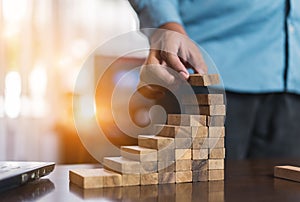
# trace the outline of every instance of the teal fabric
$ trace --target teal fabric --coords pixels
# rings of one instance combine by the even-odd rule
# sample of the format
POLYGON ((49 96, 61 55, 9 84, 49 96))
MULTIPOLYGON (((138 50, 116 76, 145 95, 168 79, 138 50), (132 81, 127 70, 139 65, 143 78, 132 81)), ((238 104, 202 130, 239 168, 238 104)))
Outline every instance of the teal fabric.
POLYGON ((300 1, 296 0, 196 0, 129 0, 140 17, 141 27, 155 28, 167 22, 176 22, 182 24, 191 38, 207 51, 215 62, 221 74, 226 89, 231 91, 249 93, 287 92, 300 93, 300 1), (290 12, 286 18, 286 5, 287 1, 290 3, 290 12), (288 43, 286 43, 286 36, 288 36, 288 43), (288 50, 288 56, 286 53, 286 47, 288 50))

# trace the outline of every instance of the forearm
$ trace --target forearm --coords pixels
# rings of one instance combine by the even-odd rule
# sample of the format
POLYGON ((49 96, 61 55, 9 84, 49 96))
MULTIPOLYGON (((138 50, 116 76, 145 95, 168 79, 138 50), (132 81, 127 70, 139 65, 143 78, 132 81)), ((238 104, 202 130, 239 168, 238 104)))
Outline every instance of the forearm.
POLYGON ((165 24, 159 27, 159 28, 163 29, 172 30, 170 31, 175 31, 182 34, 187 35, 185 30, 183 26, 181 24, 173 22, 169 22, 165 24))

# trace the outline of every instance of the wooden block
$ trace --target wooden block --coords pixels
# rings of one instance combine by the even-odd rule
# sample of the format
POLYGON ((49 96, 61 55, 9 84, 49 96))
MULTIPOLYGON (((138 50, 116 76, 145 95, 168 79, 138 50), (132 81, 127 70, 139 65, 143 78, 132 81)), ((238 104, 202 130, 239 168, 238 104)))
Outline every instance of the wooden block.
POLYGON ((158 173, 149 173, 145 174, 141 174, 141 185, 149 185, 158 184, 158 173))
POLYGON ((208 151, 210 150, 206 149, 192 149, 192 159, 195 160, 203 160, 208 159, 208 151))
POLYGON ((140 185, 140 174, 122 174, 122 185, 125 186, 129 186, 140 185))
POLYGON ((181 172, 176 172, 176 183, 192 182, 192 171, 179 171, 181 172))
POLYGON ((140 172, 143 174, 150 173, 154 173, 158 171, 158 162, 156 161, 151 161, 147 162, 141 162, 140 165, 140 172))
POLYGON ((158 173, 169 172, 175 172, 175 161, 169 161, 171 162, 165 161, 160 161, 162 162, 158 162, 158 173))
POLYGON ((208 137, 208 127, 204 126, 200 126, 196 127, 192 127, 192 137, 200 137, 204 138, 208 137))
POLYGON ((209 138, 207 138, 195 137, 194 139, 193 137, 192 148, 193 149, 205 149, 209 148, 209 138))
POLYGON ((208 170, 208 160, 193 160, 192 163, 192 171, 195 171, 208 170))
POLYGON ((174 138, 169 138, 165 137, 155 136, 139 135, 138 138, 138 145, 142 147, 159 150, 167 147, 171 147, 174 146, 174 138))
POLYGON ((103 163, 104 167, 110 170, 123 174, 136 174, 140 173, 140 162, 136 161, 135 161, 121 157, 105 157, 103 161, 103 163))
POLYGON ((188 159, 190 160, 177 160, 175 163, 175 170, 176 172, 181 171, 188 171, 192 170, 192 160, 188 159))
POLYGON ((168 114, 168 125, 185 126, 206 126, 206 116, 204 115, 198 115, 180 114, 168 114))
POLYGON ((190 74, 188 81, 190 85, 195 86, 208 86, 215 85, 220 83, 219 75, 217 74, 207 74, 203 75, 197 74, 190 74))
POLYGON ((225 143, 224 138, 208 138, 209 143, 208 148, 212 149, 215 148, 223 148, 225 147, 225 143))
POLYGON ((225 127, 209 127, 208 130, 208 136, 214 138, 223 137, 221 138, 225 137, 225 127))
POLYGON ((191 149, 176 149, 175 152, 175 159, 177 160, 192 159, 191 149))
POLYGON ((70 170, 69 173, 69 178, 71 182, 77 185, 82 188, 87 189, 96 188, 109 187, 122 186, 122 178, 120 174, 110 171, 109 171, 102 168, 100 169, 78 169, 70 170))
POLYGON ((159 162, 164 161, 175 161, 175 148, 173 143, 173 147, 169 146, 166 150, 166 148, 164 149, 158 150, 158 160, 159 162))
POLYGON ((224 159, 208 159, 208 170, 219 170, 224 169, 224 159))
POLYGON ((210 127, 219 126, 224 126, 225 122, 225 116, 207 116, 207 123, 206 125, 210 127))
POLYGON ((175 181, 176 177, 175 172, 165 172, 163 173, 159 173, 158 176, 158 184, 164 184, 175 183, 175 181))
POLYGON ((185 105, 184 108, 184 112, 188 114, 197 114, 211 116, 220 115, 225 116, 226 114, 226 109, 225 105, 207 105, 209 106, 203 105, 198 105, 200 106, 194 105, 185 105))
POLYGON ((208 170, 202 170, 198 171, 193 171, 192 174, 192 181, 195 182, 201 182, 208 181, 208 170))
POLYGON ((209 149, 209 158, 214 159, 224 159, 225 157, 225 148, 212 148, 214 149, 209 149))
POLYGON ((224 180, 224 171, 223 169, 221 170, 208 170, 208 180, 211 181, 224 180))
POLYGON ((183 96, 182 100, 182 104, 185 105, 223 105, 224 103, 223 94, 197 94, 195 95, 191 95, 183 96))
POLYGON ((280 178, 286 179, 298 182, 300 182, 300 167, 293 166, 287 165, 285 166, 275 166, 274 169, 274 176, 280 178))
POLYGON ((191 127, 187 126, 182 126, 164 125, 156 125, 157 127, 157 136, 176 138, 191 138, 191 127))
POLYGON ((121 153, 122 157, 133 160, 142 162, 149 161, 157 161, 157 150, 138 146, 121 146, 121 153))
POLYGON ((175 138, 175 149, 188 149, 192 147, 192 138, 175 138))

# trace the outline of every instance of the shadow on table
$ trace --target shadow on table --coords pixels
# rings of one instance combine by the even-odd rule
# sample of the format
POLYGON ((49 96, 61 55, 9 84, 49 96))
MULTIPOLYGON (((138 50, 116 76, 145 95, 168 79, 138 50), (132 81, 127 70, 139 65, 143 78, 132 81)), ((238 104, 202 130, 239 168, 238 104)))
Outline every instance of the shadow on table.
POLYGON ((70 192, 74 193, 74 194, 82 199, 104 199, 128 201, 186 201, 184 202, 193 201, 224 201, 224 181, 217 181, 213 182, 207 182, 189 183, 175 184, 153 185, 136 186, 122 187, 104 188, 96 189, 83 189, 74 184, 70 183, 69 188, 70 192))
POLYGON ((48 179, 41 179, 34 181, 19 187, 12 189, 6 191, 0 192, 0 197, 1 201, 32 201, 37 200, 41 198, 47 194, 53 191, 55 188, 54 184, 48 179))

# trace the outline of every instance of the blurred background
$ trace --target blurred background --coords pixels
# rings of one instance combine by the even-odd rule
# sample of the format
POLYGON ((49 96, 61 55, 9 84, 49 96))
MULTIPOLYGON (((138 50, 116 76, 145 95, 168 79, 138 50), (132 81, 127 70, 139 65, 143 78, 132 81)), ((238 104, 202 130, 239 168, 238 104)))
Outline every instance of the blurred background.
MULTIPOLYGON (((74 94, 74 85, 82 64, 91 51, 100 44, 115 36, 138 28, 138 20, 134 12, 126 0, 0 0, 0 160, 23 160, 54 161, 58 163, 72 163, 95 162, 82 145, 78 137, 73 121, 72 101, 74 94)), ((97 69, 106 66, 100 62, 114 54, 114 50, 108 50, 97 58, 97 69)), ((130 64, 137 65, 143 63, 143 57, 136 59, 128 59, 130 64)), ((75 110, 82 110, 82 116, 86 116, 87 110, 83 107, 75 110)), ((96 83, 92 81, 85 87, 89 88, 96 83)), ((90 72, 92 78, 94 72, 90 72)))

